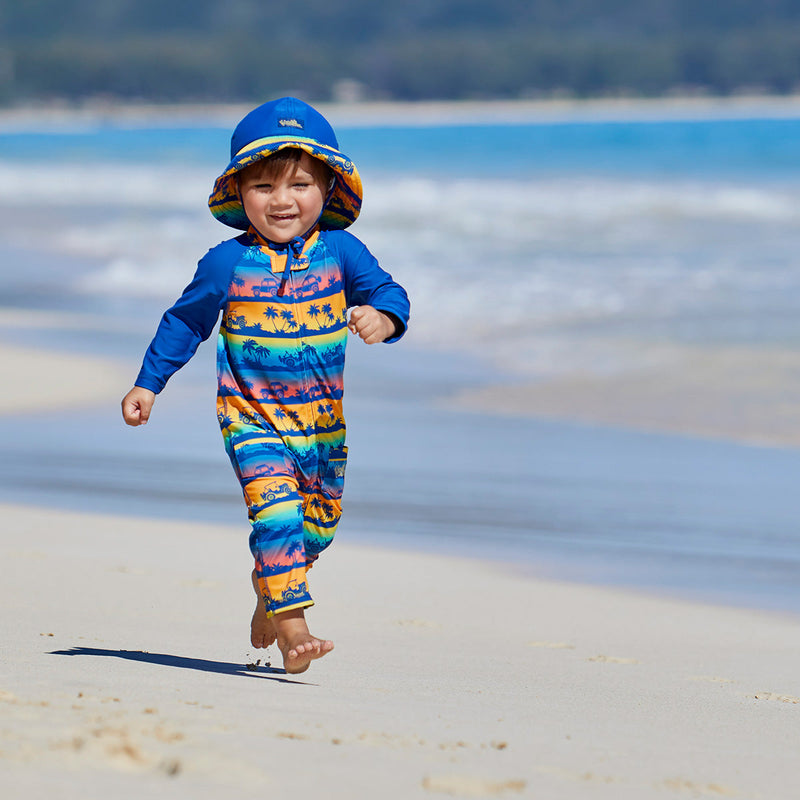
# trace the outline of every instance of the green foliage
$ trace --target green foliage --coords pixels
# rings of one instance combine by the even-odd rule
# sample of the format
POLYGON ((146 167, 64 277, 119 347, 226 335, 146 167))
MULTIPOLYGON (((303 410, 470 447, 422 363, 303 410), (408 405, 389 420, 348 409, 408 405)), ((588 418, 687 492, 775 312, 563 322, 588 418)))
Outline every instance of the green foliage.
POLYGON ((706 3, 693 0, 406 0, 401 4, 384 4, 369 0, 295 0, 290 4, 268 0, 69 0, 0 0, 0 101, 60 98, 77 101, 97 96, 158 101, 249 100, 291 91, 312 99, 329 99, 341 81, 355 81, 366 97, 407 99, 517 97, 569 93, 580 96, 624 93, 650 95, 689 89, 723 94, 746 89, 788 93, 800 86, 800 0, 728 0, 706 3))

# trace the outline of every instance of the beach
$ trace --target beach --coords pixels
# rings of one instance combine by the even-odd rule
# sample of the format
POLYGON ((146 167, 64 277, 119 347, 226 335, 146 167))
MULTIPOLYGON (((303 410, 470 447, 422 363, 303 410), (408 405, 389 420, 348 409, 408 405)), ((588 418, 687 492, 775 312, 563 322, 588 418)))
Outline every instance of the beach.
MULTIPOLYGON (((348 541, 347 527, 310 576, 318 605, 309 612, 312 629, 336 642, 336 649, 302 676, 284 675, 277 650, 255 651, 248 641, 252 605, 245 526, 160 518, 47 508, 5 502, 0 553, 7 572, 2 587, 4 652, 0 682, 0 788, 7 797, 212 797, 262 786, 279 793, 295 791, 340 799, 380 794, 388 798, 481 797, 635 798, 686 797, 791 798, 800 787, 794 764, 800 683, 796 669, 800 620, 796 615, 731 607, 638 591, 531 576, 509 563, 348 541)), ((90 371, 103 386, 79 383, 59 418, 95 409, 122 384, 105 362, 64 358, 65 376, 90 371)), ((23 383, 33 404, 47 375, 34 370, 23 383)), ((14 364, 15 351, 2 350, 3 367, 14 364)), ((381 515, 372 514, 373 535, 381 515)))
POLYGON ((249 647, 248 557, 234 535, 215 526, 60 512, 3 505, 3 666, 0 687, 0 787, 7 798, 218 797, 227 792, 293 792, 337 798, 384 796, 389 798, 484 797, 633 798, 689 797, 792 798, 800 787, 795 761, 800 693, 797 620, 757 612, 658 599, 618 590, 523 578, 506 569, 473 561, 337 544, 311 577, 319 605, 308 614, 313 628, 336 640, 336 650, 301 676, 283 675, 276 650, 256 651, 249 647))
POLYGON ((642 353, 642 365, 621 374, 599 375, 588 372, 533 382, 517 382, 461 392, 450 400, 461 408, 514 415, 532 415, 543 418, 578 420, 589 423, 735 441, 761 446, 800 447, 800 353, 793 349, 763 349, 743 347, 711 348, 659 344, 642 353))
POLYGON ((0 399, 0 540, 3 655, 0 659, 0 793, 9 798, 215 798, 238 790, 345 798, 519 797, 560 799, 705 797, 786 800, 796 797, 800 543, 795 485, 800 463, 797 197, 796 101, 759 101, 342 108, 331 110, 369 179, 369 211, 356 229, 412 294, 412 328, 397 346, 348 344, 345 403, 349 454, 343 518, 335 542, 311 572, 311 631, 335 641, 336 649, 299 677, 283 673, 277 648, 258 652, 248 644, 253 601, 246 511, 221 443, 214 408, 214 336, 171 381, 146 427, 127 429, 118 411, 163 309, 185 285, 202 251, 226 235, 209 216, 203 196, 236 109, 89 109, 86 114, 4 114, 0 201, 0 365, 6 390, 0 399), (29 160, 42 143, 49 147, 61 184, 29 160), (533 142, 510 163, 512 144, 533 142), (485 196, 494 198, 491 213, 477 214, 485 196))

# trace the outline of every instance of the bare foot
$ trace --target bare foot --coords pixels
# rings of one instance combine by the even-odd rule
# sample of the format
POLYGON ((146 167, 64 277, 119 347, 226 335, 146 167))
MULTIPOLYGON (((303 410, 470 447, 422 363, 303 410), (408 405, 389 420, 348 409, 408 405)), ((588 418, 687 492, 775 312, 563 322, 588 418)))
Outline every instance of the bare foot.
POLYGON ((304 609, 300 608, 278 613, 272 619, 277 635, 278 646, 282 653, 286 672, 294 674, 303 672, 308 669, 311 661, 322 657, 334 649, 333 641, 320 639, 310 634, 305 618, 304 609))
POLYGON ((268 647, 275 642, 277 636, 273 620, 267 616, 266 608, 257 583, 256 571, 254 569, 251 576, 252 582, 257 598, 256 605, 251 622, 251 643, 256 648, 264 648, 268 647))

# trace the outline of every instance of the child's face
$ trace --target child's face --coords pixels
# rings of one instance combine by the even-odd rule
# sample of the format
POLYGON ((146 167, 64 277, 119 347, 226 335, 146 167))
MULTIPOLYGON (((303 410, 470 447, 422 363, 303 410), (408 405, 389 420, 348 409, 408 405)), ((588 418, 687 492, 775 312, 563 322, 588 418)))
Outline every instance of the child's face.
POLYGON ((245 213, 252 224, 263 237, 277 243, 285 243, 298 236, 305 234, 318 220, 323 208, 327 190, 320 170, 311 156, 304 152, 299 161, 290 163, 283 172, 267 162, 257 162, 241 171, 239 178, 240 193, 245 213))

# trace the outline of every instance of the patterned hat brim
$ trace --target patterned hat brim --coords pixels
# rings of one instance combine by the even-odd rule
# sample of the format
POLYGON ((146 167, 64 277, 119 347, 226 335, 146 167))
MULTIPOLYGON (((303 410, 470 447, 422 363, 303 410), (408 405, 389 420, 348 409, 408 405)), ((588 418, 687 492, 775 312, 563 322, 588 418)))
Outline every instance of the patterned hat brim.
POLYGON ((315 140, 301 137, 267 137, 250 143, 237 154, 216 181, 208 202, 210 210, 214 217, 225 224, 241 230, 246 230, 251 226, 242 205, 238 188, 237 173, 250 164, 267 157, 285 148, 297 148, 322 161, 331 169, 335 177, 334 188, 320 218, 320 228, 325 229, 345 229, 354 222, 360 213, 363 191, 360 176, 352 161, 336 149, 326 146, 315 140))

